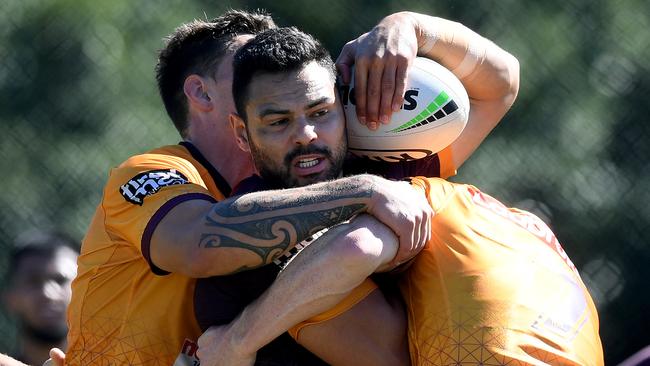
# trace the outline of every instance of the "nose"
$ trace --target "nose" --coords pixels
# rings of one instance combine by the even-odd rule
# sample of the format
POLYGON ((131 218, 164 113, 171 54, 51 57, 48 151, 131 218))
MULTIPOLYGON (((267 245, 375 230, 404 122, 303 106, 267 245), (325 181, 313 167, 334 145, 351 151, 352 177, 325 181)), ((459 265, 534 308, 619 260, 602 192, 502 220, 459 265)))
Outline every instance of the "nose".
POLYGON ((304 118, 300 118, 296 124, 296 129, 294 133, 294 142, 298 145, 307 145, 314 142, 318 137, 316 130, 316 126, 304 118))

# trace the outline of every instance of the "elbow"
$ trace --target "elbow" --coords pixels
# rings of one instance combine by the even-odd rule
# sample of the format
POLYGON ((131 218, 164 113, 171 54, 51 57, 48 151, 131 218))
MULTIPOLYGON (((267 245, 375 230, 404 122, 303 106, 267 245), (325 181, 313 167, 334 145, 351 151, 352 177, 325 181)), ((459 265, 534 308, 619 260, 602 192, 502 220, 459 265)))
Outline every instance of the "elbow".
POLYGON ((514 55, 508 54, 505 71, 505 76, 504 78, 507 82, 503 95, 503 102, 509 109, 513 104, 518 94, 520 85, 520 64, 518 60, 514 55))
MULTIPOLYGON (((369 226, 360 226, 345 235, 339 240, 335 241, 336 251, 336 255, 340 265, 344 267, 346 271, 359 272, 360 275, 367 276, 374 272, 383 265, 389 262, 395 256, 397 249, 396 240, 386 240, 369 226)), ((390 231, 386 227, 384 231, 390 231)), ((393 235, 391 231, 388 235, 393 235)))
POLYGON ((210 264, 206 257, 207 257, 201 248, 194 248, 191 250, 189 250, 184 261, 186 264, 185 269, 183 274, 191 278, 204 278, 219 275, 214 271, 215 266, 210 264))

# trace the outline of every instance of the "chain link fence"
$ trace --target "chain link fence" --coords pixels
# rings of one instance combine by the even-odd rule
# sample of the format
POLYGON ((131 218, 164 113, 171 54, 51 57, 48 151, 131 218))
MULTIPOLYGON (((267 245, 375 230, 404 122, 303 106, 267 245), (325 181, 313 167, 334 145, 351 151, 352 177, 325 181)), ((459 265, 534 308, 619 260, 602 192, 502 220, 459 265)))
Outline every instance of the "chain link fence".
MULTIPOLYGON (((521 92, 511 111, 453 180, 473 183, 508 204, 535 211, 548 220, 584 278, 598 306, 607 364, 615 364, 650 342, 646 328, 650 325, 650 298, 645 280, 650 277, 650 116, 650 34, 650 3, 643 1, 570 0, 539 2, 497 1, 469 3, 413 1, 406 8, 397 2, 332 0, 328 2, 270 1, 230 1, 230 8, 266 8, 281 25, 296 25, 320 38, 336 55, 345 42, 370 29, 383 16, 399 10, 410 10, 449 18, 464 23, 517 56, 521 64, 521 92)), ((18 234, 32 228, 59 228, 81 239, 97 204, 109 170, 130 155, 159 145, 176 143, 179 138, 165 114, 156 90, 153 69, 162 38, 177 26, 194 18, 214 17, 226 9, 222 3, 205 0, 153 2, 117 0, 111 2, 7 0, 0 5, 0 142, 0 166, 4 172, 0 203, 0 246, 6 253, 18 234)), ((10 352, 15 346, 15 322, 4 312, 0 322, 0 352, 10 352)), ((5 273, 6 259, 1 258, 0 273, 5 273)))

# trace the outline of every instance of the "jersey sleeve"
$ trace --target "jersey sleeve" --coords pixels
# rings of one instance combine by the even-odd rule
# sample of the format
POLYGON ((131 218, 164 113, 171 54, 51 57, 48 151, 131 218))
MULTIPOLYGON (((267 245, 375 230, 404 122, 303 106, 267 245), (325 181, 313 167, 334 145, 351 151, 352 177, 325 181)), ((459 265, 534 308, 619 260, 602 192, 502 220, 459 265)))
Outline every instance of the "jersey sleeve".
POLYGON ((109 236, 120 238, 120 242, 131 244, 135 250, 139 251, 150 266, 153 272, 161 275, 167 273, 154 265, 151 261, 149 250, 151 237, 157 225, 172 208, 185 201, 196 199, 212 201, 217 201, 209 192, 197 169, 187 160, 176 156, 161 154, 145 154, 131 158, 118 167, 112 170, 104 192, 102 206, 106 222, 105 226, 109 236))
POLYGON ((334 307, 322 313, 304 321, 294 326, 287 331, 298 342, 301 330, 309 326, 318 324, 332 319, 346 312, 371 294, 374 290, 378 289, 376 284, 371 278, 366 278, 361 284, 354 289, 334 307))
POLYGON ((455 192, 457 185, 440 178, 431 178, 420 176, 410 178, 410 182, 413 187, 422 191, 426 196, 435 213, 437 213, 444 209, 448 202, 451 195, 455 192))
MULTIPOLYGON (((452 148, 453 147, 449 146, 437 153, 439 161, 439 173, 438 177, 443 178, 448 178, 457 174, 457 168, 453 161, 452 148)), ((422 174, 413 174, 416 175, 424 175, 422 174)))

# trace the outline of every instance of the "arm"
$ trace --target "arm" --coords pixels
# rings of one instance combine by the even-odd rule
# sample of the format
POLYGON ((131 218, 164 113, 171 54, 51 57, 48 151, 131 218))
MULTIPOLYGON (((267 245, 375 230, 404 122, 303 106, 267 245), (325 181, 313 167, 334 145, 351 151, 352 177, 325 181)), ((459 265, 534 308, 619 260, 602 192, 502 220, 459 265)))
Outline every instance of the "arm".
POLYGON ((259 298, 245 309, 236 320, 227 326, 210 328, 199 340, 199 358, 208 365, 223 363, 247 365, 254 361, 257 350, 294 325, 333 307, 368 276, 379 268, 387 266, 397 252, 397 241, 394 235, 389 229, 367 216, 361 216, 352 223, 337 226, 333 228, 301 252, 278 277, 272 286, 259 298))
POLYGON ((27 365, 19 361, 14 359, 9 356, 4 354, 0 354, 0 366, 27 366, 27 365))
POLYGON ((359 212, 368 212, 395 231, 400 239, 400 250, 396 260, 401 261, 409 258, 427 242, 430 236, 428 229, 432 211, 425 197, 405 182, 393 182, 369 175, 361 175, 289 190, 252 193, 213 204, 207 201, 193 200, 182 203, 172 209, 160 222, 152 235, 150 252, 153 263, 164 271, 182 273, 192 277, 206 277, 233 273, 267 264, 282 253, 318 230, 347 220, 359 212))
POLYGON ((417 54, 437 61, 452 71, 463 83, 470 98, 470 114, 468 124, 462 134, 452 145, 454 163, 457 168, 467 159, 505 114, 515 100, 519 86, 519 64, 515 57, 461 24, 439 18, 411 12, 400 12, 384 18, 373 30, 350 42, 343 49, 337 63, 345 82, 349 81, 351 64, 355 64, 357 113, 368 121, 387 121, 393 111, 397 111, 403 102, 402 98, 405 88, 408 68, 417 54))

